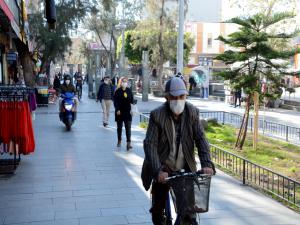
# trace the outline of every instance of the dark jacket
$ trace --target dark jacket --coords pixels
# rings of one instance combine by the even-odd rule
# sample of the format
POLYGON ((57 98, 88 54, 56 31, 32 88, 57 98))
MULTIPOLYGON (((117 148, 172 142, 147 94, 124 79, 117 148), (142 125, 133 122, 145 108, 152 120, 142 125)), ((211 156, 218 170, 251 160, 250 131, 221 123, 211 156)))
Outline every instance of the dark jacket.
POLYGON ((72 84, 66 85, 65 83, 61 85, 61 93, 63 94, 67 92, 69 92, 76 93, 76 89, 74 85, 72 84))
POLYGON ((105 84, 104 82, 100 84, 99 89, 97 95, 97 99, 100 101, 102 101, 103 97, 105 100, 104 96, 105 98, 105 93, 104 93, 106 88, 108 87, 110 89, 111 99, 109 100, 113 100, 114 94, 114 89, 113 85, 109 84, 105 84))
POLYGON ((113 86, 117 86, 119 81, 119 77, 115 76, 112 78, 112 84, 113 86))
POLYGON ((115 115, 115 121, 132 121, 131 108, 131 103, 132 105, 134 101, 132 91, 128 88, 127 87, 124 91, 122 88, 118 88, 115 92, 114 97, 115 115), (121 115, 117 115, 117 111, 119 111, 120 109, 121 115))
POLYGON ((61 85, 60 81, 58 77, 55 77, 53 84, 54 89, 57 89, 55 90, 60 89, 61 85))
POLYGON ((236 90, 235 93, 235 97, 237 98, 241 98, 241 94, 242 94, 241 90, 236 90))
MULTIPOLYGON (((173 134, 172 129, 172 113, 167 102, 151 112, 146 137, 144 141, 144 147, 145 157, 142 170, 142 178, 143 184, 146 190, 150 189, 151 182, 154 177, 156 177, 159 171, 169 155, 172 147, 173 134)), ((209 167, 214 168, 213 164, 210 157, 210 151, 208 142, 206 139, 199 117, 199 110, 190 103, 186 103, 184 111, 181 116, 181 140, 184 157, 188 167, 193 172, 197 171, 194 146, 196 145, 202 168, 203 167, 209 167)))

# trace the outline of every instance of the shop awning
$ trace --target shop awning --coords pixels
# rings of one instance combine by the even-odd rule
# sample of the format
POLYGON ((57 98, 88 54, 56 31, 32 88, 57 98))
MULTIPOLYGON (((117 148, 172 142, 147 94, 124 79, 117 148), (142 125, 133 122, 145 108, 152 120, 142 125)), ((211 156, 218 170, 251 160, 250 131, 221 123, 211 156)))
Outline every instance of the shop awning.
POLYGON ((10 23, 10 25, 16 36, 17 37, 21 40, 23 39, 21 34, 19 26, 16 21, 15 22, 14 16, 12 12, 5 1, 4 0, 0 0, 0 8, 1 8, 3 12, 2 14, 4 13, 8 20, 8 23, 10 23))
POLYGON ((0 3, 0 7, 3 11, 10 21, 12 21, 14 17, 13 14, 7 5, 6 2, 1 0, 0 3))

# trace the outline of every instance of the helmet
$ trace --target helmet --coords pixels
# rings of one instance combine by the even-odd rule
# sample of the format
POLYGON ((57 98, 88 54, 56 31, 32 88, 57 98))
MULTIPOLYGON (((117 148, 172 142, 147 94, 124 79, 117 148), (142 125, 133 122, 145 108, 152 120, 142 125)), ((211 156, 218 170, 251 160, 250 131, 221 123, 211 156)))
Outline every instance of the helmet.
POLYGON ((71 80, 71 76, 68 74, 64 76, 64 81, 67 80, 71 80))
POLYGON ((179 72, 174 76, 182 79, 184 79, 183 75, 179 72))

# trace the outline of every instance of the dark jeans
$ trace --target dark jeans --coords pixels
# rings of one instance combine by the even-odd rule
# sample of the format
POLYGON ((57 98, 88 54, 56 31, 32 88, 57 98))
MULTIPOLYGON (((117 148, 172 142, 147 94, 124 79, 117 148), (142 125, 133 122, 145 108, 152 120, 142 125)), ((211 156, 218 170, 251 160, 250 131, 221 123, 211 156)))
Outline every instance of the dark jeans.
POLYGON ((76 90, 80 92, 81 93, 77 93, 81 96, 82 94, 82 84, 80 85, 81 84, 76 84, 76 90))
POLYGON ((165 219, 164 210, 166 206, 166 201, 168 194, 169 190, 169 186, 165 184, 162 184, 157 182, 153 182, 152 185, 151 193, 152 195, 152 206, 150 210, 150 211, 152 215, 152 221, 154 225, 164 225, 165 223, 165 219))
MULTIPOLYGON (((168 185, 155 182, 152 183, 152 188, 151 192, 152 196, 152 206, 150 210, 150 212, 152 215, 152 221, 154 225, 167 225, 166 221, 165 210, 167 197, 170 189, 168 185)), ((180 221, 180 225, 197 225, 196 219, 196 215, 192 214, 188 214, 190 215, 185 215, 183 219, 182 217, 180 221)), ((191 193, 193 198, 194 198, 194 194, 195 193, 191 193)), ((180 192, 178 195, 178 192, 176 196, 178 196, 179 198, 180 192)), ((193 202, 194 200, 191 199, 193 202)))
POLYGON ((117 129, 118 141, 121 141, 122 139, 122 134, 123 122, 124 122, 126 133, 127 142, 131 142, 131 125, 132 121, 117 121, 117 129))
MULTIPOLYGON (((152 215, 152 221, 154 225, 165 225, 170 224, 166 220, 165 213, 166 201, 169 193, 170 187, 168 184, 164 184, 153 181, 152 184, 151 195, 152 193, 152 206, 150 210, 150 211, 152 215)), ((190 215, 185 215, 183 219, 182 217, 180 225, 197 225, 195 218, 196 215, 192 214, 188 214, 190 215)), ((191 171, 187 163, 185 163, 184 170, 187 172, 191 172, 191 171)), ((162 169, 170 174, 171 170, 167 168, 162 169)), ((179 197, 181 193, 176 193, 176 197, 177 195, 179 197)), ((194 194, 192 191, 192 195, 194 198, 194 194)))
POLYGON ((235 104, 234 104, 236 108, 237 104, 237 100, 239 102, 238 106, 241 106, 241 97, 239 97, 235 96, 235 104))

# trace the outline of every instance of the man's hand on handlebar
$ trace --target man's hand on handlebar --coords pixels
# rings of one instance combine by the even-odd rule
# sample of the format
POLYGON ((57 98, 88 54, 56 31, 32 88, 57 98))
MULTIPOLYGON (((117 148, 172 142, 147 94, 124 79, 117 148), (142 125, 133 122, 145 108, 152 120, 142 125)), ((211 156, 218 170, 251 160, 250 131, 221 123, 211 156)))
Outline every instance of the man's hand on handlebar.
POLYGON ((166 183, 165 177, 166 179, 168 177, 168 173, 163 171, 159 171, 158 177, 157 181, 160 183, 166 183))
POLYGON ((201 173, 204 174, 210 175, 214 175, 214 170, 212 168, 208 167, 205 167, 201 169, 201 173))

